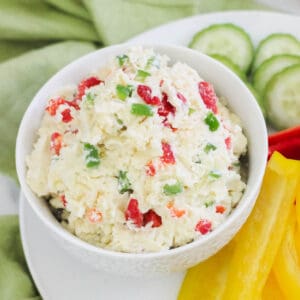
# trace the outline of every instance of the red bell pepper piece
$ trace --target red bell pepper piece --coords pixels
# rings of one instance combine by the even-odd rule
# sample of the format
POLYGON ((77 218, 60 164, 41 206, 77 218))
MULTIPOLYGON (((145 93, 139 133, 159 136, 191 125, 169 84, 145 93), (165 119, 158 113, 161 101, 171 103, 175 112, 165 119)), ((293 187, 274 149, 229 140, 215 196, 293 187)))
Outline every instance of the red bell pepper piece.
POLYGON ((94 76, 93 76, 91 77, 90 77, 81 81, 78 86, 77 99, 81 100, 84 94, 85 94, 85 90, 89 88, 97 85, 101 83, 103 83, 103 81, 94 76))
POLYGON ((135 227, 141 227, 143 224, 143 215, 139 209, 138 201, 139 200, 131 198, 128 204, 128 206, 125 212, 125 218, 127 221, 130 220, 137 226, 135 227))
POLYGON ((286 157, 292 159, 300 160, 300 125, 295 127, 284 130, 273 134, 268 137, 269 150, 268 153, 268 159, 269 159, 274 151, 278 151, 279 152, 286 157))
POLYGON ((161 216, 158 215, 154 210, 150 209, 150 210, 143 214, 143 226, 147 225, 148 223, 152 222, 152 228, 159 227, 162 225, 162 220, 161 216))
POLYGON ((162 148, 163 154, 160 158, 161 161, 166 164, 175 164, 176 160, 174 154, 170 145, 171 144, 165 143, 167 142, 162 142, 162 148))
POLYGON ((205 105, 208 109, 211 109, 214 114, 217 114, 218 113, 217 102, 217 97, 216 95, 212 84, 208 82, 202 81, 203 82, 199 82, 198 85, 199 93, 205 105))

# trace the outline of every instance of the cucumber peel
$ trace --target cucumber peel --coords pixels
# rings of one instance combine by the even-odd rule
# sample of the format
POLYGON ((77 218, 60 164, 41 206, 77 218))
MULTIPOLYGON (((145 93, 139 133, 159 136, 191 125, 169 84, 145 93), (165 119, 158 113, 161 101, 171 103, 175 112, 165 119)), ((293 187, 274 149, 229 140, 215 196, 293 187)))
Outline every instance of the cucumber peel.
POLYGON ((300 63, 300 56, 287 54, 282 54, 284 55, 279 55, 273 56, 265 61, 258 67, 253 76, 253 85, 256 90, 263 96, 264 92, 266 86, 269 81, 275 74, 292 65, 300 63))
POLYGON ((254 50, 252 42, 248 34, 240 27, 231 23, 224 23, 222 24, 215 24, 208 27, 202 30, 195 34, 189 46, 191 48, 199 51, 204 53, 208 55, 220 55, 224 56, 230 60, 239 67, 242 71, 246 73, 249 69, 253 58, 254 50))
POLYGON ((278 130, 287 128, 295 126, 300 124, 300 97, 299 99, 300 91, 300 63, 286 68, 282 71, 274 75, 271 79, 267 85, 264 99, 267 110, 267 116, 268 120, 273 127, 278 130))
POLYGON ((290 34, 282 33, 276 33, 268 36, 260 42, 257 48, 255 55, 253 64, 252 69, 254 71, 266 60, 271 57, 275 55, 285 54, 289 54, 300 55, 300 44, 299 40, 290 34))
POLYGON ((240 78, 244 81, 248 80, 244 72, 231 60, 225 56, 217 54, 212 54, 211 57, 217 60, 223 64, 231 70, 240 78))

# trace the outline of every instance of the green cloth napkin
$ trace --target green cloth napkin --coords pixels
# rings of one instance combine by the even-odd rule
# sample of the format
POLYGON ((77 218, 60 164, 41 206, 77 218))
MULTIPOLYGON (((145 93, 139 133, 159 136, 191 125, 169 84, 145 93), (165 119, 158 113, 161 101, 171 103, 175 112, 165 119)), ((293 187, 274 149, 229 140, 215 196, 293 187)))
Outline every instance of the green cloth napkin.
POLYGON ((0 218, 0 299, 5 300, 19 300, 28 299, 36 300, 40 298, 34 285, 30 278, 24 255, 20 238, 18 216, 11 216, 7 215, 0 218))
MULTIPOLYGON (((0 0, 0 152, 0 170, 16 179, 14 150, 17 131, 22 115, 37 91, 51 76, 68 63, 100 46, 123 42, 127 39, 150 28, 170 21, 199 13, 220 10, 258 8, 251 0, 105 0, 0 0)), ((0 221, 0 299, 6 300, 31 299, 39 299, 38 294, 30 277, 23 254, 18 228, 18 220, 16 216, 1 216, 0 221)))

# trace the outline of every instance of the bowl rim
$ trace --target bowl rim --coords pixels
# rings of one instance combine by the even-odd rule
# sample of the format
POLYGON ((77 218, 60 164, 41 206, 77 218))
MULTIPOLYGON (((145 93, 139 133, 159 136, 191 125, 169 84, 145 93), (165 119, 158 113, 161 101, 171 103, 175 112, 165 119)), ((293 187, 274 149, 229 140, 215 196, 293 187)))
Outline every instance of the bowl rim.
POLYGON ((75 246, 96 254, 114 258, 133 259, 146 260, 150 259, 167 257, 187 252, 195 248, 199 248, 228 230, 245 209, 249 211, 247 219, 254 206, 259 189, 261 185, 267 160, 267 131, 262 113, 254 97, 248 89, 245 84, 236 74, 219 62, 208 56, 195 50, 182 46, 175 45, 167 43, 142 43, 130 42, 114 45, 96 50, 78 58, 65 66, 52 76, 37 92, 28 106, 24 114, 19 127, 16 142, 16 166, 18 178, 21 186, 21 190, 32 208, 48 229, 75 246), (98 247, 82 240, 68 231, 67 229, 63 228, 59 222, 54 222, 48 218, 45 218, 40 210, 36 205, 31 197, 31 194, 36 200, 41 199, 33 193, 26 182, 26 176, 23 176, 21 171, 23 160, 25 164, 25 158, 20 149, 22 148, 22 140, 28 130, 25 126, 27 120, 30 116, 28 112, 35 102, 39 100, 41 92, 45 90, 49 84, 63 73, 68 73, 68 69, 89 58, 100 53, 109 55, 109 52, 116 50, 123 51, 135 46, 138 46, 154 48, 155 52, 159 48, 188 53, 199 56, 206 60, 211 64, 219 65, 216 67, 223 69, 223 72, 227 72, 237 82, 242 85, 245 93, 249 101, 253 102, 254 109, 258 115, 259 122, 261 123, 261 144, 260 155, 255 158, 260 160, 259 169, 254 172, 256 177, 255 182, 248 194, 247 198, 243 201, 245 194, 241 198, 238 205, 230 215, 218 227, 208 234, 187 244, 178 247, 173 249, 167 249, 155 252, 142 252, 137 253, 131 252, 121 252, 98 247))

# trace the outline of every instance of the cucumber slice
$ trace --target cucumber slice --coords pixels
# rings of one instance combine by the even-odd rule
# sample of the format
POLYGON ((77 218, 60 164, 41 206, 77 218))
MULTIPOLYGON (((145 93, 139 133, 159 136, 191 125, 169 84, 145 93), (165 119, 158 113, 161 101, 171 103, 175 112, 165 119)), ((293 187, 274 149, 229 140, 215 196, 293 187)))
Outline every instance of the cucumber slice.
POLYGON ((273 56, 262 63, 257 69, 253 76, 253 84, 255 89, 262 95, 264 94, 264 91, 267 84, 272 77, 277 73, 278 73, 287 67, 300 63, 300 56, 286 54, 284 55, 279 55, 273 56))
POLYGON ((223 24, 215 24, 208 27, 204 29, 195 34, 189 46, 191 48, 199 51, 209 55, 218 54, 226 57, 239 67, 242 71, 246 73, 250 66, 252 61, 253 57, 254 50, 252 42, 248 34, 240 27, 230 23, 223 24))
POLYGON ((267 110, 267 117, 270 123, 274 128, 279 129, 284 129, 290 127, 295 126, 300 124, 300 63, 289 67, 278 73, 273 76, 267 85, 264 99, 267 110))
POLYGON ((248 80, 247 79, 245 73, 235 64, 228 58, 222 55, 216 54, 212 54, 211 57, 217 60, 223 64, 231 70, 239 77, 244 81, 248 80))
POLYGON ((263 40, 260 43, 257 48, 252 68, 253 72, 257 69, 259 65, 269 58, 275 55, 285 54, 289 54, 300 55, 300 43, 294 36, 290 34, 280 33, 276 33, 268 36, 263 40))
POLYGON ((234 72, 245 84, 253 95, 257 101, 258 105, 259 105, 264 116, 266 116, 265 110, 261 95, 259 94, 249 82, 246 75, 242 72, 238 66, 237 66, 230 60, 228 58, 221 55, 213 54, 211 57, 221 62, 222 63, 234 72))

